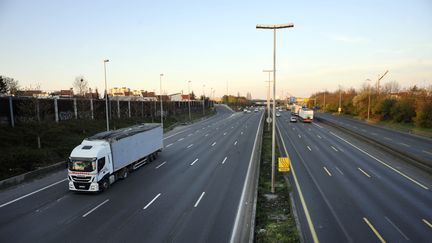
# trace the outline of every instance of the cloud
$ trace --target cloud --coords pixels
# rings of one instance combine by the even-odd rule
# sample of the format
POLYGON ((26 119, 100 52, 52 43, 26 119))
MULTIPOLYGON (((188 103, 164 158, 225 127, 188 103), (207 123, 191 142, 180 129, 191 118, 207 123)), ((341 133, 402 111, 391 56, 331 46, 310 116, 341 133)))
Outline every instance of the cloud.
POLYGON ((370 39, 365 37, 357 36, 338 35, 333 35, 335 36, 331 36, 330 39, 340 42, 351 44, 365 44, 370 42, 370 39))

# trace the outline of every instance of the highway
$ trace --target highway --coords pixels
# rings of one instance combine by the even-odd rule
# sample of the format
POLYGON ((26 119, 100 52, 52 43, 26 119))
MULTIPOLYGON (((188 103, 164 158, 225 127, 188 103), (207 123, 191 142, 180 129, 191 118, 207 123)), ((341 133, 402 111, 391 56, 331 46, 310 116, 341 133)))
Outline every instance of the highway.
POLYGON ((219 105, 216 115, 208 119, 170 131, 164 135, 164 149, 157 160, 145 165, 130 175, 126 180, 118 181, 106 192, 97 194, 74 193, 69 191, 65 171, 56 172, 41 179, 12 188, 0 192, 0 242, 228 242, 231 235, 259 123, 263 115, 262 111, 250 114, 234 113, 219 105))
POLYGON ((289 154, 292 164, 292 171, 287 175, 294 192, 295 207, 298 214, 303 237, 306 242, 404 242, 408 241, 417 242, 430 242, 432 238, 432 176, 409 164, 391 154, 386 153, 366 143, 322 123, 315 121, 311 124, 289 122, 290 112, 283 111, 277 119, 277 132, 279 144, 279 149, 283 155, 289 154))
POLYGON ((411 158, 419 159, 430 166, 432 166, 432 139, 406 133, 400 132, 380 126, 370 124, 351 118, 344 116, 335 116, 328 113, 317 113, 314 117, 323 118, 337 124, 338 125, 354 131, 388 146, 390 147, 408 154, 411 158))

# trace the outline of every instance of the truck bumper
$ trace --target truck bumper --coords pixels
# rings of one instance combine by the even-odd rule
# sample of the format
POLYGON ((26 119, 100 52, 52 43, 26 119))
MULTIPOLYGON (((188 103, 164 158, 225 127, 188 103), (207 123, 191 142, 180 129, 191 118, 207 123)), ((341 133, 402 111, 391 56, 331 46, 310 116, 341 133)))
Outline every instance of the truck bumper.
POLYGON ((97 183, 80 183, 69 181, 69 190, 74 191, 79 191, 94 192, 99 191, 99 184, 97 183))

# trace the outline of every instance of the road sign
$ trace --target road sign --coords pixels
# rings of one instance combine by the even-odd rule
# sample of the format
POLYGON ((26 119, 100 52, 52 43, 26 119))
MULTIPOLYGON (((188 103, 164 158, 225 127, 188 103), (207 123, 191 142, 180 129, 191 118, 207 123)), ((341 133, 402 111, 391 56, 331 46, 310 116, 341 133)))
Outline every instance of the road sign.
POLYGON ((279 157, 278 160, 278 171, 281 172, 289 172, 290 170, 290 161, 289 157, 279 157))
POLYGON ((267 123, 271 123, 272 122, 272 118, 268 117, 266 120, 267 123))

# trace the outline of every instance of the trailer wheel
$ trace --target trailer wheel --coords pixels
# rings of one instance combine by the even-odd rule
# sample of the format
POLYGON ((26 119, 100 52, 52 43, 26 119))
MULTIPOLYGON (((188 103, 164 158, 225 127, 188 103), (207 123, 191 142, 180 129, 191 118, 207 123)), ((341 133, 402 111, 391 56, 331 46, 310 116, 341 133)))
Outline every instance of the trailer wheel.
POLYGON ((154 152, 152 155, 153 160, 156 160, 157 156, 156 152, 155 154, 154 152))
POLYGON ((152 162, 153 161, 153 157, 151 153, 150 155, 149 155, 147 160, 149 161, 147 162, 152 162))
POLYGON ((122 171, 120 178, 122 179, 126 179, 128 176, 128 168, 124 168, 122 171))
POLYGON ((105 178, 105 180, 104 178, 100 184, 101 190, 104 191, 108 190, 110 185, 109 180, 108 182, 108 178, 105 178))

